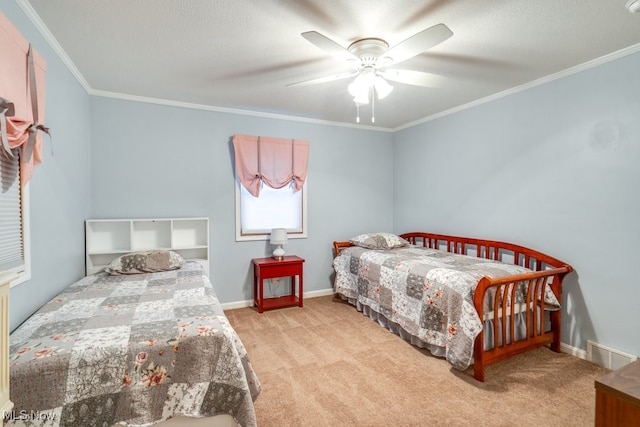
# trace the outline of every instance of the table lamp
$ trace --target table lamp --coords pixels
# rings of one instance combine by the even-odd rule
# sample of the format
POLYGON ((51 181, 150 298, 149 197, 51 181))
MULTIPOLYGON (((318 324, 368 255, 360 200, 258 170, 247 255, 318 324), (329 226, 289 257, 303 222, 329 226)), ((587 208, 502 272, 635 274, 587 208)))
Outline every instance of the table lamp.
POLYGON ((276 249, 273 252, 273 258, 277 260, 283 260, 285 252, 282 246, 288 242, 287 230, 284 228, 276 228, 272 229, 270 237, 270 243, 273 245, 277 245, 276 249))

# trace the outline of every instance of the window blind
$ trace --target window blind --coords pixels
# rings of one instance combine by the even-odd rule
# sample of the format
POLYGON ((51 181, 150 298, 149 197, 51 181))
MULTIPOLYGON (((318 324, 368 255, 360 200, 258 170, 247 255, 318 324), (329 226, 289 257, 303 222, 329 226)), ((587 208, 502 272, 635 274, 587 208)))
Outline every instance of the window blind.
POLYGON ((291 233, 303 233, 303 195, 305 190, 295 192, 291 185, 280 189, 274 189, 266 185, 262 189, 259 197, 254 197, 243 185, 239 185, 240 191, 240 210, 241 235, 264 234, 268 235, 273 228, 285 228, 291 233))
POLYGON ((13 149, 14 158, 10 158, 2 153, 0 153, 0 271, 12 269, 24 265, 24 256, 21 197, 20 184, 19 161, 19 150, 13 149))

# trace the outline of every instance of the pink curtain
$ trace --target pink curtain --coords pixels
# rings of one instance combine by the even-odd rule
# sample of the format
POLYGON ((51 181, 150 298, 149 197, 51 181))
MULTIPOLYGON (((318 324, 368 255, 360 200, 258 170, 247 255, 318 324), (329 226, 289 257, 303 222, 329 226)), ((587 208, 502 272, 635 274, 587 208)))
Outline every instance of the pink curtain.
POLYGON ((295 192, 301 190, 306 179, 308 164, 309 142, 304 140, 299 140, 243 135, 234 135, 233 141, 235 154, 236 171, 244 187, 255 197, 259 197, 261 181, 273 188, 281 188, 289 184, 293 179, 295 192))
MULTIPOLYGON (((21 181, 24 186, 31 177, 35 167, 42 162, 42 133, 37 130, 46 131, 44 126, 45 100, 45 84, 46 62, 37 52, 33 51, 33 56, 35 72, 35 85, 37 89, 37 120, 34 119, 31 96, 31 86, 28 71, 28 61, 29 43, 12 24, 4 14, 0 13, 0 98, 13 105, 15 111, 12 116, 3 115, 5 119, 1 124, 7 138, 6 142, 10 148, 20 147, 22 160, 21 169, 21 181), (30 148, 28 143, 30 133, 33 133, 34 143, 30 148)), ((8 155, 5 150, 4 144, 0 143, 0 155, 8 155)))

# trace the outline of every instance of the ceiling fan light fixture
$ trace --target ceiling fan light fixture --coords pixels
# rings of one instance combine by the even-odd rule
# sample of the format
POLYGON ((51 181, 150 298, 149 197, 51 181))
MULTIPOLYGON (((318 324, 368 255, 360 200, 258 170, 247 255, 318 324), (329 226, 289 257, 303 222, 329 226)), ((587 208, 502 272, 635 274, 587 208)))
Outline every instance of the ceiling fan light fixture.
POLYGON ((371 122, 375 124, 375 108, 376 96, 380 101, 390 94, 394 87, 386 80, 418 86, 432 87, 432 75, 417 71, 387 69, 388 67, 409 59, 443 42, 454 34, 445 24, 437 24, 419 32, 392 47, 384 39, 374 38, 366 38, 355 40, 347 49, 329 38, 315 31, 302 32, 303 37, 316 46, 340 60, 345 60, 354 71, 350 73, 342 73, 297 83, 304 84, 327 82, 351 77, 357 74, 354 80, 347 85, 348 92, 353 98, 357 111, 356 122, 360 122, 360 107, 367 104, 371 104, 371 122))
POLYGON ((393 86, 380 76, 376 76, 374 81, 374 85, 376 93, 379 100, 383 99, 391 93, 393 89, 393 86))
POLYGON ((629 11, 633 13, 637 13, 640 12, 640 0, 628 0, 625 6, 629 11))
POLYGON ((369 99, 368 90, 367 92, 359 94, 360 95, 354 96, 354 100, 355 104, 359 106, 361 105, 365 105, 369 103, 369 99))
POLYGON ((355 78, 353 82, 348 85, 348 90, 349 94, 353 97, 356 104, 369 104, 369 95, 371 86, 367 79, 365 75, 361 74, 355 78))

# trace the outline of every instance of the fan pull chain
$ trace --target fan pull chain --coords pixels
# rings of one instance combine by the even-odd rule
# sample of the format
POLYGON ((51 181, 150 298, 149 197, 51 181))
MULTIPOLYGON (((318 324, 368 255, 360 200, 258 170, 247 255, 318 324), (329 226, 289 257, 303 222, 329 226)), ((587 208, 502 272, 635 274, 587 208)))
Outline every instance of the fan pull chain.
POLYGON ((372 102, 372 113, 371 122, 374 123, 375 123, 375 92, 373 92, 371 97, 372 99, 371 104, 372 102))

